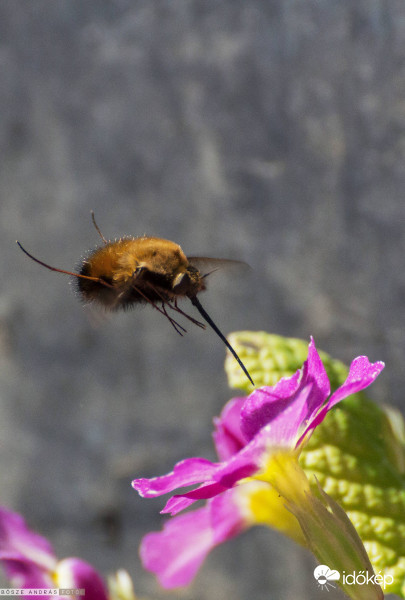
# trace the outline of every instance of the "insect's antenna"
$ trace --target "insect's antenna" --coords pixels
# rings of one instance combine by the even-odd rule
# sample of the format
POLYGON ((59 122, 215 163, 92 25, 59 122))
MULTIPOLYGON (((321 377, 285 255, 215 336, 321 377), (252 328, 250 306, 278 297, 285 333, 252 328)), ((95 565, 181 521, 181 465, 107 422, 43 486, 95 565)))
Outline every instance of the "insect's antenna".
POLYGON ((79 278, 95 281, 104 285, 107 287, 114 287, 102 279, 98 277, 94 277, 82 275, 81 274, 64 270, 53 267, 43 262, 36 258, 23 248, 19 241, 16 241, 21 250, 30 258, 42 266, 52 271, 61 273, 65 274, 79 278))
POLYGON ((201 315, 207 322, 225 344, 232 354, 253 386, 255 385, 251 377, 246 368, 237 354, 226 338, 218 328, 204 309, 199 301, 195 295, 190 297, 191 302, 197 309, 201 315))
POLYGON ((218 270, 219 270, 219 266, 218 268, 216 268, 201 276, 202 279, 207 277, 218 270))
POLYGON ((101 232, 95 220, 94 210, 91 210, 91 215, 93 224, 96 230, 105 244, 109 243, 108 242, 101 232))

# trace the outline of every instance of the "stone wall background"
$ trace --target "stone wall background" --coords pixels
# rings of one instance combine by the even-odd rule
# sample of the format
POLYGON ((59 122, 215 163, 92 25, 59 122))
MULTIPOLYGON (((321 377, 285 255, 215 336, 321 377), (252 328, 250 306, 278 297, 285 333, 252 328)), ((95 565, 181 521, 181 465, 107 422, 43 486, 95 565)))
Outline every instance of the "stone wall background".
MULTIPOLYGON (((70 290, 68 278, 47 271, 27 259, 14 244, 17 237, 34 255, 60 268, 71 269, 99 240, 89 217, 92 208, 106 238, 147 233, 178 241, 186 253, 243 259, 255 268, 247 278, 217 278, 202 299, 205 307, 224 332, 241 329, 263 330, 308 339, 312 333, 319 347, 349 363, 358 353, 386 361, 386 370, 371 392, 373 397, 404 408, 405 284, 405 7, 400 0, 269 0, 222 0, 130 0, 2 0, 0 7, 0 150, 1 295, 0 300, 0 502, 25 514, 31 525, 50 538, 60 556, 84 557, 106 574, 122 566, 132 574, 138 594, 166 598, 151 575, 142 571, 136 552, 143 533, 160 528, 162 500, 141 500, 129 485, 134 476, 163 474, 181 457, 199 455, 212 458, 211 420, 230 396, 223 371, 224 348, 213 333, 191 328, 182 340, 161 317, 148 308, 106 318, 83 308, 70 290)), ((275 533, 257 528, 214 551, 191 588, 167 597, 198 600, 324 598, 312 580, 313 558, 275 533)))

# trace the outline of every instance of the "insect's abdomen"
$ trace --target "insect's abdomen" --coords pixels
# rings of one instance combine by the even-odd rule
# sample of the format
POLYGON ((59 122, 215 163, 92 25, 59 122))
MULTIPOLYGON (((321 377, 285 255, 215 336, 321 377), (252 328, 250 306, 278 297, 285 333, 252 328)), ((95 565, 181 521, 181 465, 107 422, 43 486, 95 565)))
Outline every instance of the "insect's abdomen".
POLYGON ((133 240, 124 238, 114 242, 110 242, 104 246, 95 250, 90 256, 83 261, 80 274, 89 277, 99 278, 102 281, 93 281, 89 279, 79 278, 77 280, 78 289, 84 301, 96 302, 111 310, 122 308, 126 296, 125 291, 128 287, 127 282, 128 278, 123 277, 117 282, 116 275, 121 272, 120 260, 126 255, 133 240))

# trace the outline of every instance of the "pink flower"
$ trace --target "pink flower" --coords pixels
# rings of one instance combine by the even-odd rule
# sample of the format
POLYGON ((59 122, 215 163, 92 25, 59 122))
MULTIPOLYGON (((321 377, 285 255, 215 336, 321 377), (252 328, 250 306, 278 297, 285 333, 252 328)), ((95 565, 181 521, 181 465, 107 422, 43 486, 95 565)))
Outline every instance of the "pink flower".
MULTIPOLYGON (((44 588, 84 588, 86 593, 86 600, 107 600, 108 596, 102 579, 95 569, 86 562, 76 558, 68 558, 58 562, 50 544, 46 539, 30 530, 21 516, 4 508, 0 508, 0 560, 7 576, 15 588, 44 588)), ((40 598, 59 598, 53 595, 45 596, 41 595, 40 598)))
POLYGON ((307 358, 302 368, 289 378, 283 378, 275 386, 256 389, 248 398, 235 398, 226 405, 221 415, 215 422, 214 442, 221 462, 212 462, 202 458, 190 458, 177 463, 172 472, 160 477, 134 480, 133 486, 141 496, 150 498, 172 492, 178 488, 193 486, 191 490, 171 497, 161 512, 175 515, 200 499, 209 500, 203 508, 171 519, 161 532, 147 534, 142 542, 140 552, 144 566, 156 574, 163 586, 168 588, 186 585, 191 581, 208 553, 213 547, 256 523, 266 523, 277 527, 297 541, 303 543, 302 533, 296 521, 285 508, 274 488, 268 485, 272 478, 268 476, 272 455, 286 450, 296 459, 302 446, 309 438, 313 431, 325 418, 329 410, 344 398, 365 388, 373 382, 385 366, 380 362, 371 364, 366 357, 358 357, 352 362, 346 382, 330 396, 330 382, 312 339, 307 358))

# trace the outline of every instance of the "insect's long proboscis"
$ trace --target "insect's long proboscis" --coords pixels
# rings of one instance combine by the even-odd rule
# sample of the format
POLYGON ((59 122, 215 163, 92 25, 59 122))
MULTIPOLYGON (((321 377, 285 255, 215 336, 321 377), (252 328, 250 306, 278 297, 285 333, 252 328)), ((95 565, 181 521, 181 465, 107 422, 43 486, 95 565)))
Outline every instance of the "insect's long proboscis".
POLYGON ((253 386, 255 385, 250 375, 245 366, 239 357, 234 349, 230 344, 226 338, 218 328, 201 304, 196 296, 192 296, 190 299, 192 304, 194 305, 201 315, 211 327, 224 343, 229 350, 232 354, 242 369, 246 376, 253 386))

